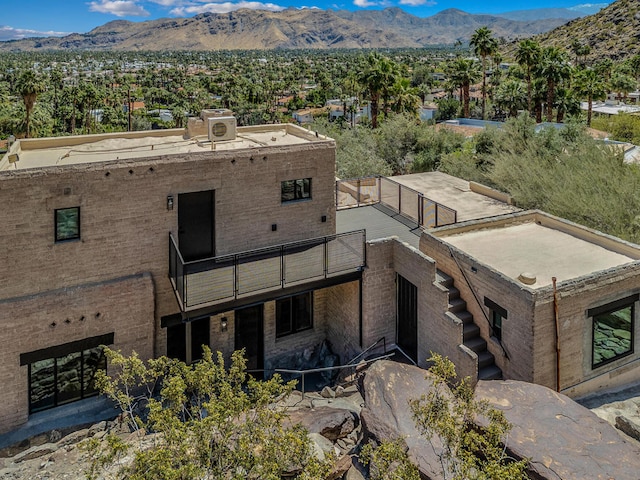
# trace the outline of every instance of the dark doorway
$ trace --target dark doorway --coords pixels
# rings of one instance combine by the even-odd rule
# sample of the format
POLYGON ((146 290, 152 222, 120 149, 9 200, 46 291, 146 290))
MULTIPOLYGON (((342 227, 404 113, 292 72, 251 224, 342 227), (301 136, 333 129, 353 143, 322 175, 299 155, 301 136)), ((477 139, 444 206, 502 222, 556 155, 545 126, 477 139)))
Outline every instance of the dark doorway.
POLYGON ((397 276, 397 344, 413 361, 417 363, 417 287, 400 275, 397 276))
MULTIPOLYGON (((263 304, 257 305, 235 310, 235 349, 238 350, 244 348, 247 361, 247 370, 256 370, 263 369, 264 365, 263 324, 263 304)), ((262 371, 253 375, 258 378, 263 378, 262 371)))
POLYGON ((203 359, 203 346, 210 346, 210 321, 209 317, 194 320, 190 323, 191 337, 191 363, 203 359))
POLYGON ((182 323, 167 327, 167 356, 187 363, 191 363, 203 359, 203 346, 210 346, 210 321, 209 317, 205 317, 186 323, 182 323), (189 339, 189 344, 186 339, 189 339))
POLYGON ((178 239, 180 251, 185 261, 197 260, 214 256, 214 190, 179 194, 178 199, 178 239))

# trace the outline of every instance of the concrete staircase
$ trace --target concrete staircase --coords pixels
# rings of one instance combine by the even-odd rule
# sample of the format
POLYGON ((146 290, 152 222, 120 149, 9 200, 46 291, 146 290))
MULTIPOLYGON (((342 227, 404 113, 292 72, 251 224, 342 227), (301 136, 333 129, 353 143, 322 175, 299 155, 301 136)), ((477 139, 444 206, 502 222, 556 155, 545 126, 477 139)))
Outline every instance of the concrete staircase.
POLYGON ((438 269, 435 276, 438 283, 448 290, 448 315, 460 321, 463 325, 463 344, 468 348, 476 353, 478 357, 478 380, 485 380, 502 379, 502 371, 495 364, 493 355, 487 349, 487 343, 480 335, 480 329, 474 321, 473 316, 466 308, 467 304, 460 296, 459 290, 454 286, 454 282, 452 278, 438 269))

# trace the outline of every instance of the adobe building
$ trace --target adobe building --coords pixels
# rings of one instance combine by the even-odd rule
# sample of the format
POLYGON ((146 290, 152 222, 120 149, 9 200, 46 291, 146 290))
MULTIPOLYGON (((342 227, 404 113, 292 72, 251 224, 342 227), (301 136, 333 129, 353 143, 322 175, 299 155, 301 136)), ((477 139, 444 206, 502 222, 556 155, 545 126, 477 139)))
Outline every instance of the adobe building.
POLYGON ((2 327, 0 415, 0 432, 4 432, 49 409, 94 395, 93 372, 106 364, 98 346, 105 344, 128 354, 135 350, 143 359, 168 354, 190 362, 200 358, 202 343, 226 352, 246 347, 251 368, 262 368, 265 360, 324 340, 327 287, 360 278, 364 259, 364 231, 335 234, 335 141, 293 125, 236 128, 234 117, 204 117, 188 131, 171 130, 20 140, 13 145, 0 163, 0 200, 5 206, 0 214, 3 274, 0 278, 0 323, 2 327))
POLYGON ((432 350, 451 357, 461 374, 476 378, 515 378, 555 387, 559 370, 560 390, 572 396, 640 379, 636 349, 640 258, 638 247, 539 212, 520 212, 504 194, 438 172, 335 182, 335 141, 294 125, 274 125, 236 128, 235 120, 224 112, 206 111, 185 129, 19 140, 0 161, 0 215, 3 275, 0 279, 0 322, 4 347, 0 351, 0 434, 71 406, 95 401, 94 372, 106 366, 101 344, 146 358, 168 355, 191 363, 201 358, 203 344, 228 356, 236 349, 245 348, 250 369, 297 368, 294 362, 328 343, 344 365, 360 354, 396 350, 422 367, 432 350))

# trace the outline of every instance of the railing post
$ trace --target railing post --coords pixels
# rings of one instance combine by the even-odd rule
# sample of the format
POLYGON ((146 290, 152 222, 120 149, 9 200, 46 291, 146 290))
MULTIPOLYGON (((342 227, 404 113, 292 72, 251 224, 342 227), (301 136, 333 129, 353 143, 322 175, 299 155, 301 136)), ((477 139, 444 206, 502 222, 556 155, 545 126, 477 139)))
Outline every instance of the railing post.
POLYGON ((280 268, 281 284, 281 288, 284 288, 285 284, 285 269, 284 250, 284 246, 280 246, 280 268))
POLYGON ((329 261, 328 256, 328 239, 325 235, 324 240, 324 278, 326 279, 328 275, 328 265, 329 261))
POLYGON ((237 299, 239 290, 239 278, 238 274, 239 262, 239 257, 238 255, 234 255, 234 261, 233 259, 234 265, 234 299, 237 299))
POLYGON ((359 177, 357 180, 357 205, 359 208, 361 201, 361 180, 359 177))
POLYGON ((435 223, 435 227, 438 227, 439 225, 438 213, 439 211, 439 204, 436 202, 434 202, 434 209, 435 223))
POLYGON ((377 176, 377 181, 378 199, 378 203, 381 203, 381 194, 382 176, 377 176))
POLYGON ((400 184, 398 184, 398 213, 402 214, 402 185, 400 184))
POLYGON ((418 224, 421 226, 425 225, 424 224, 424 214, 423 210, 424 206, 423 196, 420 192, 418 195, 418 224))

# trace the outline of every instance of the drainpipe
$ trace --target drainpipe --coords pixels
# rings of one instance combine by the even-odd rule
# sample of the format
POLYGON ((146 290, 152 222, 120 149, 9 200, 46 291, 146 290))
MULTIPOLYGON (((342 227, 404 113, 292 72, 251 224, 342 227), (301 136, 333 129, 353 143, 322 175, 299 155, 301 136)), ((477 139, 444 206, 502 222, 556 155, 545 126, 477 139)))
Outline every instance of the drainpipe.
POLYGON ((559 324, 558 303, 556 283, 557 280, 556 277, 552 277, 553 288, 553 292, 554 314, 556 334, 555 338, 556 356, 556 391, 560 393, 560 335, 559 324))

